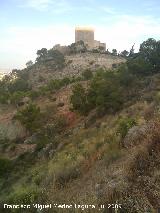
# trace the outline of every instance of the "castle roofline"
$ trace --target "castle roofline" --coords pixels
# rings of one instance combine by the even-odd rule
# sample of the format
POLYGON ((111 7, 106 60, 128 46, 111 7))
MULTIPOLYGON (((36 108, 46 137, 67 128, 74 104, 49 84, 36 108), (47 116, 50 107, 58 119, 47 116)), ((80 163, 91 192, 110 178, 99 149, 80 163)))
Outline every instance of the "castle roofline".
POLYGON ((84 30, 85 31, 94 31, 94 29, 90 27, 76 27, 75 30, 78 31, 84 30))

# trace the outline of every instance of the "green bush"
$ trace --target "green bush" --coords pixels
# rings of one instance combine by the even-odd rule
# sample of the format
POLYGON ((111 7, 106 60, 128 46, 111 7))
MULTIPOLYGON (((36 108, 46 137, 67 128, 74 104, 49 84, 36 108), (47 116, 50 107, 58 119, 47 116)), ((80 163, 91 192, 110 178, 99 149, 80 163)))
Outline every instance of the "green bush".
POLYGON ((25 92, 29 90, 30 90, 29 85, 27 81, 20 78, 18 78, 10 82, 10 85, 9 83, 8 88, 9 92, 13 93, 19 91, 25 92))
POLYGON ((59 51, 57 50, 52 49, 48 50, 46 48, 42 48, 42 49, 37 51, 37 55, 38 57, 36 59, 37 62, 40 63, 44 63, 48 61, 51 61, 55 63, 53 64, 57 66, 56 67, 60 69, 64 67, 65 61, 64 55, 59 51))
POLYGON ((6 176, 11 169, 12 167, 12 161, 8 159, 2 158, 0 158, 0 177, 2 177, 6 176))
POLYGON ((132 53, 129 58, 127 62, 128 67, 130 71, 131 72, 136 75, 139 76, 143 77, 147 75, 151 75, 155 73, 158 73, 160 69, 160 63, 159 59, 160 55, 160 41, 156 41, 155 39, 151 38, 149 38, 149 39, 145 41, 140 45, 140 49, 138 53, 132 53))
MULTIPOLYGON (((40 134, 37 138, 36 144, 36 148, 35 152, 38 152, 42 149, 48 144, 51 143, 51 140, 47 135, 43 134, 43 133, 42 131, 41 136, 40 134)), ((53 139, 52 142, 53 144, 53 139)))
POLYGON ((78 84, 74 85, 72 92, 73 94, 71 96, 70 101, 73 107, 73 110, 75 110, 82 114, 83 115, 87 114, 90 110, 90 106, 88 100, 87 94, 85 90, 81 84, 80 83, 76 83, 78 84))
POLYGON ((121 118, 118 123, 118 128, 117 133, 120 134, 121 138, 124 139, 124 138, 127 134, 129 129, 136 125, 137 123, 135 119, 131 118, 121 118))
POLYGON ((29 92, 29 97, 33 100, 37 98, 42 94, 40 93, 42 92, 33 90, 29 92))
POLYGON ((130 59, 129 59, 127 63, 130 73, 134 74, 138 76, 142 76, 152 74, 153 68, 151 64, 147 61, 146 61, 141 57, 136 57, 138 58, 130 59))
MULTIPOLYGON (((54 118, 53 124, 50 125, 46 128, 48 136, 50 132, 54 132, 53 133, 54 134, 58 134, 62 132, 66 126, 67 124, 66 120, 64 116, 58 116, 54 118)), ((52 133, 51 133, 50 137, 51 136, 52 138, 52 133)))
POLYGON ((24 97, 27 92, 30 91, 31 88, 30 87, 27 80, 28 80, 28 71, 27 73, 25 69, 23 70, 14 70, 9 74, 5 76, 4 77, 1 81, 0 79, 0 103, 5 104, 9 102, 10 99, 12 103, 13 103, 17 102, 22 96, 24 97))
MULTIPOLYGON (((20 187, 16 187, 16 188, 4 201, 5 203, 19 205, 33 205, 31 204, 36 203, 40 194, 40 191, 34 186, 27 187, 19 186, 20 187)), ((15 213, 19 213, 23 212, 25 213, 29 212, 32 213, 36 213, 37 211, 38 210, 34 208, 28 209, 22 208, 16 209, 16 208, 9 211, 8 210, 10 209, 7 209, 7 213, 11 212, 15 213)))
POLYGON ((84 80, 83 77, 79 76, 77 77, 73 76, 72 80, 71 78, 71 83, 79 82, 84 80))
POLYGON ((59 79, 54 79, 50 80, 47 86, 46 87, 47 90, 50 91, 55 91, 63 87, 68 85, 71 81, 70 79, 66 77, 67 78, 59 79))
POLYGON ((97 73, 91 82, 90 87, 88 91, 88 98, 90 105, 91 105, 98 108, 101 111, 110 112, 114 112, 120 109, 123 103, 123 90, 122 90, 118 76, 112 72, 108 71, 105 72, 103 71, 97 73))
POLYGON ((88 80, 92 78, 93 76, 93 74, 91 70, 88 69, 86 70, 82 73, 83 78, 86 80, 88 80))
POLYGON ((18 92, 14 92, 10 98, 11 103, 16 105, 16 103, 17 105, 19 101, 23 99, 21 98, 24 98, 26 94, 25 92, 19 91, 18 92))
POLYGON ((7 104, 10 97, 10 94, 6 92, 5 93, 1 93, 0 96, 0 103, 3 104, 7 104))
POLYGON ((56 148, 58 144, 58 141, 55 139, 58 134, 62 133, 65 129, 66 125, 67 125, 66 120, 63 116, 57 116, 59 117, 55 117, 53 123, 46 125, 45 128, 41 129, 41 131, 40 133, 37 137, 37 141, 36 145, 37 143, 36 151, 38 151, 43 148, 46 144, 52 143, 52 146, 53 144, 54 148, 56 148))
POLYGON ((33 132, 42 126, 41 125, 40 119, 41 117, 40 108, 33 104, 29 104, 25 109, 22 109, 18 111, 14 118, 20 121, 26 128, 28 130, 31 132, 33 132))
POLYGON ((122 107, 124 99, 123 90, 119 77, 119 75, 110 71, 104 71, 102 70, 96 73, 96 74, 91 81, 90 86, 88 89, 84 89, 82 85, 81 84, 77 84, 74 86, 72 91, 73 93, 71 97, 71 103, 73 107, 74 110, 76 110, 82 114, 85 115, 91 110, 96 107, 99 111, 108 112, 115 112, 119 110, 122 107))

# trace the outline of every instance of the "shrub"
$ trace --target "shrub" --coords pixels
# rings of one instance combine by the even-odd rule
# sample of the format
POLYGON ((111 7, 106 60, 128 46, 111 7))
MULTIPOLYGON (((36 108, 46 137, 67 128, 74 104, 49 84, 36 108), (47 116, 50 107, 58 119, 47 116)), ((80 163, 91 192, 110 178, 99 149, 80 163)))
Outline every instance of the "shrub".
POLYGON ((20 101, 20 99, 21 101, 23 97, 24 98, 26 94, 26 93, 19 91, 18 92, 14 92, 11 97, 10 99, 12 104, 13 104, 17 105, 20 101))
POLYGON ((66 119, 62 116, 57 116, 56 118, 55 116, 53 123, 46 125, 46 127, 41 130, 40 134, 38 134, 37 139, 37 144, 36 151, 38 151, 43 148, 46 144, 52 143, 52 144, 55 150, 56 146, 57 148, 58 142, 56 139, 56 136, 64 131, 67 124, 66 119))
POLYGON ((61 133, 59 132, 63 131, 67 124, 66 120, 64 116, 57 116, 54 120, 54 127, 57 133, 61 133))
POLYGON ((29 97, 33 100, 37 98, 41 95, 40 91, 37 91, 33 90, 29 92, 29 97))
POLYGON ((25 69, 24 70, 18 71, 19 70, 14 70, 9 74, 4 77, 0 82, 0 102, 4 104, 9 103, 8 101, 11 100, 11 102, 16 102, 20 97, 21 96, 25 96, 25 92, 26 94, 31 89, 29 85, 27 79, 28 81, 28 71, 27 73, 25 69))
POLYGON ((71 81, 71 83, 80 82, 78 81, 83 81, 84 80, 83 77, 80 76, 76 77, 74 75, 71 81))
MULTIPOLYGON (((35 151, 36 152, 38 152, 42 149, 48 144, 52 142, 51 141, 50 138, 46 135, 42 133, 40 133, 42 134, 37 137, 36 146, 37 144, 35 151)), ((56 147, 56 144, 55 145, 56 147)))
POLYGON ((82 85, 80 84, 76 84, 73 88, 72 93, 73 91, 73 95, 71 97, 71 102, 74 110, 76 110, 82 114, 84 115, 88 114, 89 111, 95 108, 96 108, 101 112, 110 112, 110 113, 118 111, 122 107, 124 100, 125 95, 124 90, 124 86, 122 86, 119 77, 119 75, 110 71, 106 71, 100 70, 96 74, 91 81, 90 86, 88 89, 84 89, 82 85))
POLYGON ((40 116, 41 118, 40 108, 33 104, 29 104, 29 105, 25 107, 27 108, 18 111, 14 118, 20 121, 26 128, 28 130, 31 132, 33 132, 39 128, 40 128, 41 124, 40 123, 40 116))
POLYGON ((99 71, 95 76, 91 82, 90 87, 88 93, 88 100, 90 104, 91 105, 98 108, 100 111, 104 111, 113 112, 118 111, 121 107, 123 103, 123 98, 122 93, 123 93, 119 80, 115 74, 109 71, 103 72, 105 71, 99 71))
POLYGON ((61 80, 61 84, 62 86, 66 86, 71 83, 71 79, 67 77, 66 77, 62 79, 61 80))
MULTIPOLYGON (((25 188, 21 186, 20 188, 20 186, 16 188, 14 192, 13 192, 8 196, 4 202, 6 203, 13 204, 20 204, 24 205, 29 204, 36 203, 36 202, 38 199, 40 193, 38 189, 33 186, 31 187, 25 188)), ((12 212, 17 213, 21 213, 22 211, 24 212, 28 212, 28 209, 25 210, 25 208, 23 209, 24 208, 21 208, 17 209, 12 209, 11 213, 12 212)), ((34 213, 38 212, 37 211, 36 209, 32 208, 31 207, 29 212, 34 213)), ((6 211, 9 212, 11 211, 6 211)))
POLYGON ((4 158, 0 158, 0 177, 2 177, 8 174, 9 170, 10 171, 12 167, 12 162, 8 159, 4 158))
POLYGON ((54 79, 50 80, 47 86, 46 85, 46 90, 51 91, 55 91, 63 87, 69 85, 67 84, 71 83, 71 80, 68 78, 66 77, 62 79, 54 79))
POLYGON ((76 110, 83 115, 87 114, 90 110, 90 106, 88 101, 87 94, 85 90, 82 85, 78 83, 79 84, 74 85, 72 92, 73 94, 71 96, 70 101, 73 107, 73 110, 76 110))
POLYGON ((56 176, 56 178, 55 183, 58 188, 60 187, 64 187, 68 182, 77 178, 80 176, 80 172, 78 168, 76 167, 78 166, 69 166, 67 167, 63 168, 65 169, 60 170, 56 176))
POLYGON ((152 74, 153 68, 151 64, 147 61, 146 61, 142 58, 140 57, 136 57, 138 58, 130 59, 128 60, 127 64, 130 72, 138 76, 142 76, 152 74))
POLYGON ((119 120, 118 128, 117 133, 119 133, 122 139, 124 139, 124 138, 127 134, 129 129, 137 124, 138 123, 134 120, 136 119, 130 118, 123 118, 119 120))
POLYGON ((18 78, 13 81, 9 83, 8 88, 9 92, 13 93, 19 91, 25 92, 29 90, 30 89, 29 86, 28 82, 26 80, 19 78, 18 78))
POLYGON ((36 60, 38 63, 42 63, 43 61, 43 63, 49 61, 53 61, 54 63, 55 66, 56 64, 56 67, 60 69, 64 67, 65 60, 64 56, 60 51, 52 49, 48 50, 46 48, 42 48, 42 49, 37 51, 37 56, 38 56, 36 60))
POLYGON ((91 70, 88 69, 86 70, 82 73, 83 78, 86 80, 88 80, 92 78, 93 76, 93 74, 91 70))
POLYGON ((3 104, 7 104, 10 96, 9 93, 5 92, 5 93, 0 94, 0 103, 3 104))

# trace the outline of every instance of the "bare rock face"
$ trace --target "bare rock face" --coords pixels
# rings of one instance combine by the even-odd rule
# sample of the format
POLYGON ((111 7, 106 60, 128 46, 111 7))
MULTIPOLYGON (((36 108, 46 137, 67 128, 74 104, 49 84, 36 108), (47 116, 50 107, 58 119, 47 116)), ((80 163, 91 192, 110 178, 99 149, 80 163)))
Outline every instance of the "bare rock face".
POLYGON ((21 123, 17 121, 9 120, 10 121, 0 122, 0 140, 8 139, 9 140, 13 140, 26 137, 27 133, 26 129, 20 124, 21 123))
POLYGON ((85 53, 81 54, 77 54, 68 56, 66 56, 66 62, 72 62, 70 63, 66 63, 69 64, 65 67, 64 71, 67 73, 68 70, 68 74, 73 75, 83 72, 81 70, 90 69, 94 71, 98 69, 98 68, 102 68, 107 69, 112 68, 113 64, 118 64, 122 63, 126 61, 125 59, 117 56, 113 56, 104 54, 96 53, 85 53))

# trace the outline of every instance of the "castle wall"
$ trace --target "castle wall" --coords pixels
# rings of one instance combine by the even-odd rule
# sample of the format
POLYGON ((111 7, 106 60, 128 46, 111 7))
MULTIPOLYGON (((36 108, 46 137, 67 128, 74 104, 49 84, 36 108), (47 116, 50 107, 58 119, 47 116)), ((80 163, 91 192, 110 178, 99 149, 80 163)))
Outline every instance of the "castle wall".
POLYGON ((100 44, 100 41, 94 40, 94 48, 99 48, 100 44))

